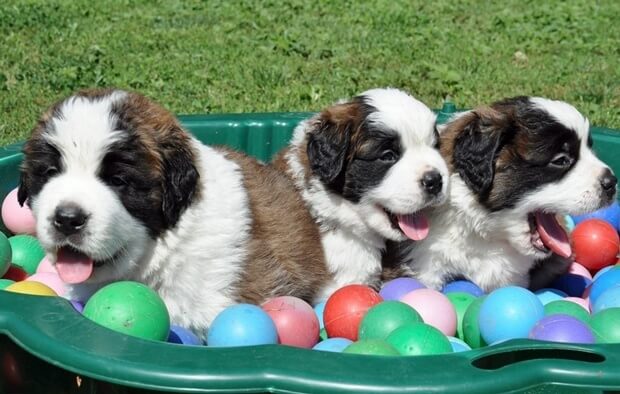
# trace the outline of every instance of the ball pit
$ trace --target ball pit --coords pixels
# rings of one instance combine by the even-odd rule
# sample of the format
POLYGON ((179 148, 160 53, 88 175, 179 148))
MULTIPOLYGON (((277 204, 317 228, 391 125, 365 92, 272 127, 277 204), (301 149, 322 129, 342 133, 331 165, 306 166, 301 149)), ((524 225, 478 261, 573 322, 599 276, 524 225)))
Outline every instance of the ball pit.
POLYGON ((453 352, 461 352, 471 350, 471 347, 465 342, 463 340, 456 337, 448 337, 448 339, 452 347, 453 352))
POLYGON ((470 347, 474 349, 487 346, 487 344, 482 336, 480 331, 479 320, 480 309, 486 297, 485 295, 476 299, 469 305, 463 317, 463 339, 470 347))
POLYGON ((587 324, 590 320, 590 315, 589 311, 582 306, 576 303, 565 300, 561 300, 553 301, 545 305, 544 306, 544 310, 545 316, 548 316, 558 314, 568 315, 578 319, 587 324))
POLYGON ((454 281, 447 284, 443 287, 442 291, 444 294, 448 294, 454 292, 468 293, 476 297, 481 296, 485 294, 483 290, 473 282, 465 280, 460 280, 458 281, 454 281))
POLYGON ((561 314, 554 314, 546 317, 539 320, 532 329, 529 334, 529 338, 534 339, 557 342, 573 343, 590 344, 595 342, 594 334, 587 324, 580 320, 572 316, 561 314))
POLYGON ((185 345, 198 346, 203 344, 202 340, 197 336, 190 330, 186 328, 176 325, 170 325, 170 331, 168 335, 167 342, 172 343, 185 345))
POLYGON ((366 340, 362 340, 352 343, 346 347, 343 351, 343 353, 358 354, 362 355, 385 356, 398 356, 399 354, 397 350, 392 346, 386 342, 381 340, 371 339, 366 340))
POLYGON ((28 205, 29 204, 20 205, 17 197, 18 189, 15 188, 5 197, 2 203, 1 212, 2 220, 6 228, 14 234, 29 234, 34 235, 36 232, 36 222, 31 210, 28 205))
POLYGON ((311 306, 304 301, 298 298, 289 296, 283 296, 270 299, 262 305, 262 309, 270 316, 276 327, 279 343, 285 345, 307 348, 311 348, 319 341, 319 322, 314 310, 311 306))
POLYGON ((464 337, 463 332, 463 326, 464 316, 466 312, 469 307, 476 299, 473 295, 469 293, 457 292, 451 292, 446 295, 449 300, 452 304, 455 310, 457 317, 457 323, 456 336, 461 339, 465 338, 464 337))
POLYGON ((381 297, 385 300, 398 300, 408 293, 414 290, 425 288, 423 284, 417 280, 412 278, 407 278, 403 277, 394 279, 387 282, 383 285, 379 293, 381 297))
POLYGON ((30 281, 24 280, 26 281, 21 281, 11 284, 3 290, 16 293, 31 295, 44 296, 57 296, 56 292, 48 286, 39 282, 30 281))
POLYGON ((326 332, 329 337, 338 337, 347 338, 354 341, 358 339, 359 326, 366 312, 373 306, 381 302, 382 300, 381 296, 371 288, 366 286, 353 284, 340 288, 329 297, 326 303, 324 311, 324 321, 326 332))
POLYGON ((609 308, 593 315, 590 321, 590 326, 596 338, 597 342, 602 343, 620 343, 620 308, 609 308))
POLYGON ((611 308, 615 308, 620 307, 620 286, 614 286, 604 291, 597 299, 593 301, 591 299, 591 307, 592 313, 596 314, 598 312, 611 308))
POLYGON ((568 296, 565 292, 557 289, 546 288, 534 292, 544 306, 545 305, 553 301, 560 300, 568 296))
POLYGON ((45 252, 36 238, 30 235, 21 234, 7 238, 11 246, 12 254, 12 263, 20 267, 29 275, 31 275, 35 273, 38 266, 45 256, 45 252))
POLYGON ((422 322, 422 319, 418 312, 410 306, 402 302, 390 300, 380 303, 370 308, 363 318, 359 327, 358 339, 376 339, 385 340, 392 331, 403 325, 410 323, 422 322))
POLYGON ((578 224, 573 231, 571 235, 572 243, 576 261, 591 270, 596 270, 615 263, 616 262, 620 246, 620 238, 616 228, 604 221, 599 219, 588 219, 578 224))
POLYGON ((60 296, 64 296, 67 290, 66 285, 60 278, 57 274, 48 272, 37 272, 26 279, 32 281, 39 282, 46 285, 54 290, 56 294, 60 296))
POLYGON ((451 353, 453 348, 447 337, 438 329, 428 324, 422 323, 410 323, 400 327, 395 330, 386 338, 386 342, 393 346, 397 350, 399 354, 408 356, 419 355, 427 355, 451 353))
POLYGON ((316 344, 313 348, 313 350, 325 351, 332 352, 343 352, 344 349, 354 342, 350 340, 345 338, 328 338, 316 344))
POLYGON ((606 291, 615 286, 620 286, 620 267, 613 267, 600 275, 599 275, 589 288, 589 297, 592 303, 595 303, 600 296, 606 291))
POLYGON ((439 329, 444 335, 451 336, 455 336, 457 325, 457 314, 452 304, 446 295, 432 289, 419 289, 411 292, 402 297, 401 301, 413 307, 421 316, 424 322, 439 329))
POLYGON ((226 308, 216 316, 209 329, 207 335, 207 345, 215 347, 246 346, 268 344, 278 344, 278 338, 276 325, 268 314, 261 308, 255 305, 247 304, 238 304, 226 308))

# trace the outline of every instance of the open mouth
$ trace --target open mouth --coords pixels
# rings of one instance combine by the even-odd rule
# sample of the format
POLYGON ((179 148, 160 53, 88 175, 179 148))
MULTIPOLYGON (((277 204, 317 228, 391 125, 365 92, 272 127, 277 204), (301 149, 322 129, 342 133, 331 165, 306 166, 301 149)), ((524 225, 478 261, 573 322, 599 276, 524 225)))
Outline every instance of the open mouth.
POLYGON ((534 248, 547 253, 552 252, 562 257, 566 258, 570 257, 572 253, 569 238, 566 232, 558 222, 555 214, 551 213, 536 212, 528 214, 528 221, 530 228, 531 238, 531 242, 534 248))
POLYGON ((94 260, 83 252, 69 245, 60 247, 57 251, 56 268, 60 277, 65 283, 76 284, 84 282, 90 278, 95 267, 100 267, 115 260, 121 254, 121 250, 111 257, 104 260, 94 260))
POLYGON ((428 220, 424 214, 420 212, 417 212, 409 214, 396 214, 391 212, 384 208, 383 209, 391 223, 393 228, 401 231, 406 237, 415 241, 419 241, 424 239, 428 236, 429 230, 429 224, 428 220))

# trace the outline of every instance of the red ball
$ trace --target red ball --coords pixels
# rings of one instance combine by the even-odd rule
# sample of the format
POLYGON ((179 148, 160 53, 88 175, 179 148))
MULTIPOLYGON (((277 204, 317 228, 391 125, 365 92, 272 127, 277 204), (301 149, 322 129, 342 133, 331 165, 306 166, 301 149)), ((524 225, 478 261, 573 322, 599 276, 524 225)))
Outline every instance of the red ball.
POLYGON ((271 317, 275 324, 278 335, 278 339, 280 344, 306 348, 311 348, 319 341, 319 322, 317 316, 312 307, 304 301, 298 298, 290 296, 284 296, 271 299, 267 301, 262 305, 262 309, 271 317))
POLYGON ((328 299, 325 305, 324 312, 324 324, 328 337, 337 337, 346 338, 355 341, 358 339, 358 328, 367 311, 373 306, 383 301, 382 297, 375 291, 367 286, 354 284, 343 287, 332 294, 328 299))
POLYGON ((599 219, 588 219, 578 224, 573 231, 571 235, 574 253, 576 261, 591 270, 596 270, 615 263, 616 262, 620 246, 620 239, 616 230, 611 224, 599 219))
POLYGON ((16 282, 25 281, 28 276, 28 275, 22 268, 12 264, 9 268, 5 275, 1 278, 5 279, 9 279, 12 280, 16 282))

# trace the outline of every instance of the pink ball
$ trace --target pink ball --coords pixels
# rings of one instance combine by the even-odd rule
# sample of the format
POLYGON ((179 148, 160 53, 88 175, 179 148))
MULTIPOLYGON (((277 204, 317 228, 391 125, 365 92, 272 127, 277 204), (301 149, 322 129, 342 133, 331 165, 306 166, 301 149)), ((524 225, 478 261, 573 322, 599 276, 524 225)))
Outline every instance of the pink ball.
POLYGON ((50 260, 49 260, 46 255, 41 261, 37 267, 36 272, 37 273, 52 273, 58 275, 58 273, 56 269, 52 264, 50 260))
POLYGON ((590 312, 590 310, 589 299, 585 299, 577 297, 567 297, 563 299, 577 304, 583 307, 586 311, 590 312))
POLYGON ((262 309, 271 317, 275 324, 280 344, 306 348, 311 348, 319 341, 319 322, 313 308, 306 302, 298 298, 290 296, 283 296, 271 299, 267 301, 262 305, 262 309))
POLYGON ((15 188, 7 195, 2 204, 1 213, 2 219, 4 224, 8 230, 15 234, 29 234, 34 235, 36 232, 36 225, 34 217, 29 207, 25 203, 24 206, 20 206, 17 197, 17 188, 15 188))
POLYGON ((27 280, 31 281, 35 281, 46 285, 56 292, 60 296, 64 296, 66 293, 66 289, 65 284, 56 273, 44 272, 37 272, 29 277, 27 280))
POLYGON ((570 267, 568 273, 573 274, 579 275, 585 277, 592 280, 592 276, 588 269, 586 268, 582 265, 576 262, 574 262, 570 267))
POLYGON ((409 292, 399 300, 414 308, 421 316, 424 322, 438 329, 447 336, 454 336, 456 332, 457 322, 457 315, 454 307, 448 298, 440 292, 432 289, 420 289, 409 292))

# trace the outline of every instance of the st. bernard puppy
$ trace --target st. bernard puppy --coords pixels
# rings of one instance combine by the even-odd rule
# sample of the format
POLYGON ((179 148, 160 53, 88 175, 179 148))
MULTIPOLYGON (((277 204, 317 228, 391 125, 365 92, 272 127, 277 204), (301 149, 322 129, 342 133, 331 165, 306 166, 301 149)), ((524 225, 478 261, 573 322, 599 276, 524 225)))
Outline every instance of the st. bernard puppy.
POLYGON ((161 295, 169 310, 172 322, 202 333, 216 315, 225 307, 238 302, 259 303, 275 295, 293 295, 311 302, 328 276, 317 228, 290 179, 273 169, 237 152, 205 146, 185 131, 171 113, 139 94, 117 90, 95 90, 80 92, 54 105, 41 118, 23 148, 24 155, 18 196, 20 203, 28 202, 34 213, 38 238, 63 280, 70 284, 69 298, 83 300, 103 285, 117 280, 132 280, 146 283, 161 295))
POLYGON ((448 281, 460 278, 471 280, 486 291, 510 284, 536 288, 547 285, 554 275, 565 272, 571 261, 571 248, 567 234, 557 220, 567 214, 581 214, 599 209, 615 201, 617 180, 610 169, 593 154, 588 120, 572 106, 564 102, 535 97, 515 97, 463 113, 447 124, 441 132, 441 152, 450 169, 450 190, 448 202, 440 207, 428 209, 427 214, 435 229, 421 242, 400 244, 403 259, 411 274, 430 287, 438 289, 448 281))
POLYGON ((358 283, 379 286, 381 271, 381 258, 387 240, 398 241, 409 239, 420 241, 429 233, 429 222, 420 211, 424 208, 441 203, 445 200, 448 188, 448 169, 437 148, 438 136, 435 127, 436 116, 427 106, 402 91, 395 89, 372 89, 348 101, 335 104, 301 123, 295 130, 291 145, 275 158, 274 165, 292 178, 320 228, 325 255, 332 278, 321 290, 324 298, 343 285, 358 283))

